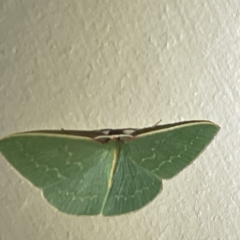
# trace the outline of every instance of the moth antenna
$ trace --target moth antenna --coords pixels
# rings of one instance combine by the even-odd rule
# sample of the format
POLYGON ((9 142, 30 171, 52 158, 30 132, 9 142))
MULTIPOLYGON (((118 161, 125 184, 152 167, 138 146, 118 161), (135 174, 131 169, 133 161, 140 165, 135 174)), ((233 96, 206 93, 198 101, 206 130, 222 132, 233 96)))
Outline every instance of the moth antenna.
POLYGON ((162 122, 162 119, 161 119, 151 127, 154 127, 158 125, 159 125, 160 122, 162 122))

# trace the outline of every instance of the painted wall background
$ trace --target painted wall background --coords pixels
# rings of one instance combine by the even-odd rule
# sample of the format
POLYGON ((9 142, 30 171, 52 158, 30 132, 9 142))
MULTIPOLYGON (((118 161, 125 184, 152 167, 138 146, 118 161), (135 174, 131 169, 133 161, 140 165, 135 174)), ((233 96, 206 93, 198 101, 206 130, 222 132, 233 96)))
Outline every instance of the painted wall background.
POLYGON ((194 163, 172 180, 164 181, 164 189, 153 202, 138 212, 117 217, 107 218, 99 217, 75 217, 66 215, 56 211, 43 198, 39 190, 31 185, 11 168, 4 158, 0 155, 0 240, 27 239, 87 239, 149 239, 153 240, 166 239, 240 239, 240 166, 239 162, 240 150, 240 120, 240 28, 239 1, 180 1, 176 0, 122 1, 60 1, 52 0, 31 1, 1 0, 0 5, 0 137, 14 132, 38 129, 84 129, 134 127, 151 126, 161 119, 163 124, 186 120, 207 119, 213 121, 221 126, 221 130, 215 140, 194 163))

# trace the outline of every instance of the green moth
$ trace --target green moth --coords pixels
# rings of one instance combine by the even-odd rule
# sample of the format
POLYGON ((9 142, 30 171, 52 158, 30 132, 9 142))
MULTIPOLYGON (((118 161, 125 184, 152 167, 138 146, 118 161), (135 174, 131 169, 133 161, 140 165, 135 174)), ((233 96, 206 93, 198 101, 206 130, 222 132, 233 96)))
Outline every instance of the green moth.
POLYGON ((208 145, 219 130, 219 126, 209 121, 191 121, 172 124, 162 125, 140 129, 110 129, 90 131, 70 131, 66 130, 56 131, 36 131, 12 134, 0 140, 0 150, 11 165, 34 185, 42 190, 47 201, 56 208, 64 213, 76 215, 96 215, 101 214, 105 216, 118 215, 139 209, 154 199, 162 189, 162 179, 169 179, 176 175, 193 161, 208 145))

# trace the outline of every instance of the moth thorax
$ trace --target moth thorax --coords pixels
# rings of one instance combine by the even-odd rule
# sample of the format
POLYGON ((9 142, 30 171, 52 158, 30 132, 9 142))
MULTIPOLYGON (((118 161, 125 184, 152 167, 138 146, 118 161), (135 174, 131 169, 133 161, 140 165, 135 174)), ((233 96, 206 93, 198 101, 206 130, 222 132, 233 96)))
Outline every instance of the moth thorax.
POLYGON ((101 130, 101 135, 100 135, 96 137, 95 136, 95 140, 99 141, 105 143, 103 142, 108 142, 113 140, 118 141, 127 141, 131 140, 134 136, 133 133, 137 130, 135 129, 103 129, 105 130, 101 130))

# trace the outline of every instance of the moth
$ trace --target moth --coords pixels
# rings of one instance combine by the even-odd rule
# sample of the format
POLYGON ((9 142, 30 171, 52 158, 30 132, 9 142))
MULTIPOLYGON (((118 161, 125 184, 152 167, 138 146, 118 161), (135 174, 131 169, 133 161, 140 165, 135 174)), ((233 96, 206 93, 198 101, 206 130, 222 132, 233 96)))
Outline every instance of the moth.
POLYGON ((87 131, 56 130, 36 131, 18 133, 7 136, 0 140, 0 152, 15 169, 35 186, 41 189, 47 201, 61 212, 74 215, 96 215, 100 214, 106 216, 119 215, 140 209, 155 198, 162 191, 162 180, 171 178, 176 175, 193 161, 206 147, 212 140, 219 130, 219 126, 209 121, 189 121, 172 124, 161 125, 139 129, 111 129, 87 131))

